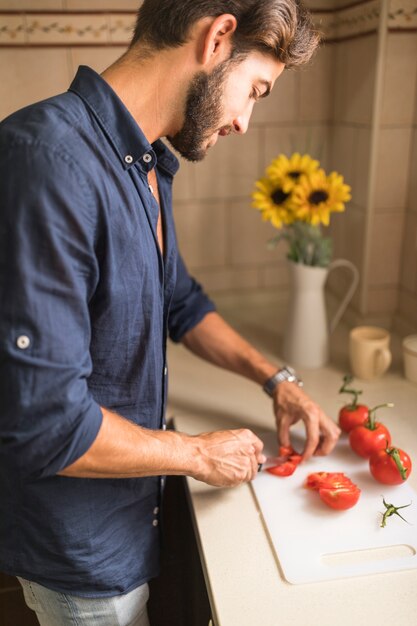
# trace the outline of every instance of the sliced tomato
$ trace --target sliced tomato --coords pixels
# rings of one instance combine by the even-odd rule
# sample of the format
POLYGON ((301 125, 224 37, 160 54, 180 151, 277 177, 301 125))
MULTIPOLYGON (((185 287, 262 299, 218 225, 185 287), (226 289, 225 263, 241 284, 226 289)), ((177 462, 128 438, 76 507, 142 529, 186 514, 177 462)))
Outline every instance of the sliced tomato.
POLYGON ((318 490, 321 488, 338 488, 351 485, 353 484, 351 480, 343 473, 337 472, 317 472, 311 474, 307 476, 304 486, 310 489, 314 490, 318 490))
POLYGON ((353 485, 340 488, 319 488, 319 495, 322 501, 328 506, 336 510, 346 510, 353 507, 358 502, 361 492, 359 488, 352 484, 353 485))
POLYGON ((274 475, 284 477, 289 476, 293 474, 297 466, 298 465, 290 461, 287 461, 275 466, 267 468, 266 471, 274 475))

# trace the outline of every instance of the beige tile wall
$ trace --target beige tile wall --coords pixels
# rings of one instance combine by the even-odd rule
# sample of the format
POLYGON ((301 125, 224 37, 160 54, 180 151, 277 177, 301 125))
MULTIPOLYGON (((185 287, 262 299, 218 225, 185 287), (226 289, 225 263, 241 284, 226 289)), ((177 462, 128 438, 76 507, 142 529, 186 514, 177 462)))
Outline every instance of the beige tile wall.
MULTIPOLYGON (((417 40, 415 33, 390 33, 387 40, 378 155, 371 154, 373 112, 378 42, 377 33, 323 45, 310 67, 297 72, 285 71, 268 99, 256 105, 247 136, 222 138, 202 164, 184 163, 174 185, 175 200, 174 207, 180 244, 191 270, 213 294, 247 293, 249 298, 260 292, 286 291, 288 287, 284 245, 270 252, 265 244, 276 233, 270 224, 263 223, 251 204, 250 195, 256 179, 262 175, 267 164, 280 153, 307 152, 318 158, 326 169, 337 169, 352 187, 352 200, 344 214, 334 216, 329 232, 334 240, 335 256, 352 259, 362 273, 365 263, 366 241, 370 241, 370 257, 366 304, 357 291, 351 311, 351 319, 370 317, 390 325, 395 316, 398 325, 415 324, 417 305, 417 183, 417 111, 416 105, 417 40), (372 232, 368 232, 370 158, 377 158, 377 180, 372 232)), ((67 19, 67 30, 61 33, 40 31, 39 25, 48 16, 39 16, 36 38, 43 37, 51 48, 0 47, 0 118, 22 106, 66 89, 80 64, 88 64, 100 72, 123 52, 125 45, 109 46, 113 42, 127 41, 139 0, 0 0, 0 10, 21 10, 80 11, 81 15, 61 16, 62 24, 67 19), (89 17, 82 14, 99 10, 123 12, 104 15, 90 13, 95 47, 71 46, 71 33, 80 42, 89 17)), ((309 0, 310 8, 333 11, 327 16, 334 24, 341 8, 343 18, 358 19, 359 5, 345 0, 309 0)), ((29 41, 34 35, 16 27, 24 18, 18 15, 8 17, 13 42, 9 33, 0 34, 11 45, 29 41)), ((328 282, 332 291, 339 296, 347 285, 347 276, 341 271, 328 282)), ((373 1, 362 5, 367 12, 379 3, 373 1)), ((317 12, 317 19, 325 22, 326 14, 317 12)))
POLYGON ((415 192, 417 173, 417 37, 415 32, 406 33, 390 32, 387 39, 379 145, 377 160, 376 196, 369 280, 371 289, 384 289, 380 296, 380 312, 389 311, 388 301, 392 301, 392 324, 401 334, 417 331, 417 205, 415 192))

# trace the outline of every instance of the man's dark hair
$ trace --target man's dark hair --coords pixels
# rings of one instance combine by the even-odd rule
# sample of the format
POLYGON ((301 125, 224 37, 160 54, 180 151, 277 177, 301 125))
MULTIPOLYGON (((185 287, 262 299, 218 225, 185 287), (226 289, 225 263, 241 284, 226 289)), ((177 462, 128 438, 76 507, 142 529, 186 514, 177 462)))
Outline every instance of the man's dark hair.
POLYGON ((273 56, 290 68, 301 65, 309 61, 319 42, 319 34, 314 28, 309 13, 299 0, 145 0, 138 12, 137 20, 131 46, 139 42, 154 50, 180 46, 186 42, 192 25, 201 18, 218 16, 227 13, 235 16, 238 24, 233 39, 233 55, 244 55, 254 50, 273 56))

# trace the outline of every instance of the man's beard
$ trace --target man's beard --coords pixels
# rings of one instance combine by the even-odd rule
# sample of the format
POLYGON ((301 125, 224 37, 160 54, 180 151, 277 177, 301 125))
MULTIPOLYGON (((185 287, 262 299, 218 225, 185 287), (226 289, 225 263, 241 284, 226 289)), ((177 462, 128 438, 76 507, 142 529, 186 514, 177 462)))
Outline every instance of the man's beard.
POLYGON ((172 146, 186 159, 190 161, 200 161, 205 157, 207 150, 206 143, 216 130, 220 129, 223 112, 222 102, 223 96, 223 88, 226 74, 226 70, 230 63, 230 59, 217 66, 211 74, 200 72, 194 76, 188 90, 185 108, 185 120, 181 129, 173 136, 167 137, 172 146))

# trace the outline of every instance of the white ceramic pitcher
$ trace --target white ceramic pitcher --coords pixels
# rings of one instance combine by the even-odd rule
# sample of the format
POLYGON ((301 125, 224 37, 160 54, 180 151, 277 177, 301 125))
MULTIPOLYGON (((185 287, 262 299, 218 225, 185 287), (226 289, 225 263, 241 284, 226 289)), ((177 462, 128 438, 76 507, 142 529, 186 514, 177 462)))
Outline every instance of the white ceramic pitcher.
POLYGON ((288 364, 300 367, 317 368, 327 363, 329 356, 329 337, 336 327, 341 318, 357 287, 359 280, 359 272, 353 263, 344 259, 337 259, 327 267, 314 267, 292 262, 289 263, 290 271, 291 293, 287 316, 283 345, 283 357, 288 364), (328 323, 325 304, 324 287, 329 274, 333 270, 342 267, 348 268, 353 276, 349 287, 330 323, 328 323))

